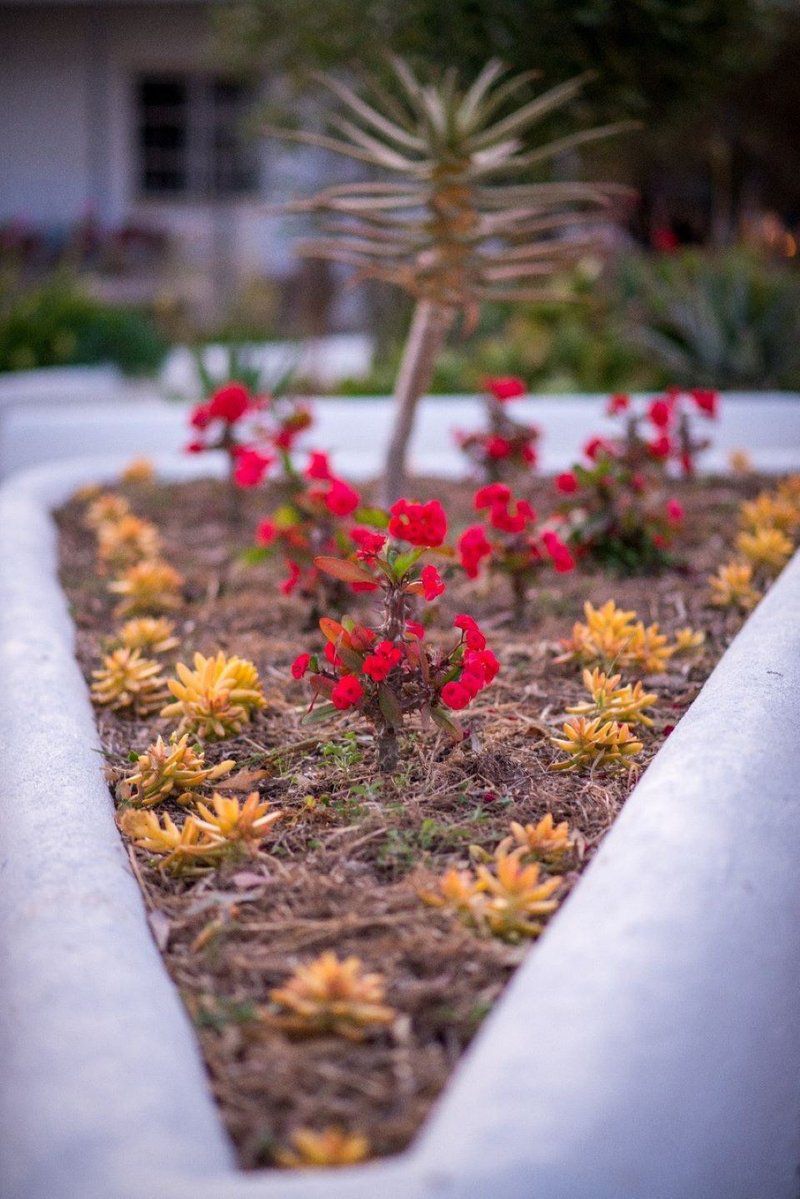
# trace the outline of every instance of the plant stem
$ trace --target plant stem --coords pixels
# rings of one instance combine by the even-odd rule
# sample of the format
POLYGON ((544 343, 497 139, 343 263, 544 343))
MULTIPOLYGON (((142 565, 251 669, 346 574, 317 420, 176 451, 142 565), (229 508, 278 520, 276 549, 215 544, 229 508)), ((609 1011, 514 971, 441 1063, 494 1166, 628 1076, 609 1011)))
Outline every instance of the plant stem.
POLYGON ((377 757, 377 764, 380 772, 390 774, 396 770, 399 758, 399 745, 397 731, 389 725, 385 725, 378 730, 376 739, 377 757))
POLYGON ((408 447, 418 401, 430 385, 436 362, 454 317, 454 311, 449 307, 424 298, 417 302, 397 378, 394 397, 394 424, 388 448, 384 478, 384 501, 388 507, 404 493, 407 480, 406 468, 408 447))

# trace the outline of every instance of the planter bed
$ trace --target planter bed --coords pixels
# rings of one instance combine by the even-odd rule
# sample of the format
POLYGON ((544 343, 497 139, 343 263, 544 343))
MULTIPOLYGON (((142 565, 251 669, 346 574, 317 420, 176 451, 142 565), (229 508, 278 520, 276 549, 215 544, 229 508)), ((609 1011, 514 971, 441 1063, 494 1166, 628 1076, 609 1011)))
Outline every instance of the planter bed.
MULTIPOLYGON (((269 768, 259 787, 286 816, 265 858, 224 867, 213 879, 166 881, 138 851, 133 858, 156 938, 197 1027, 218 1102, 244 1165, 265 1165, 294 1125, 340 1123, 367 1131, 376 1153, 392 1153, 409 1142, 460 1055, 522 956, 525 948, 477 938, 450 917, 422 904, 417 893, 448 865, 465 860, 470 843, 492 849, 513 818, 526 823, 550 811, 576 831, 578 852, 560 893, 562 903, 625 800, 636 775, 555 776, 546 769, 558 755, 547 740, 566 704, 582 697, 575 667, 553 667, 553 644, 568 633, 584 599, 601 602, 611 596, 671 632, 687 623, 708 632, 702 653, 675 663, 652 683, 661 698, 640 764, 645 765, 694 697, 739 623, 705 606, 706 574, 726 555, 737 501, 758 482, 687 487, 681 495, 689 514, 685 569, 650 579, 621 581, 580 573, 540 590, 529 626, 510 628, 503 589, 469 590, 469 609, 480 618, 504 667, 496 683, 468 713, 469 741, 455 750, 429 735, 403 756, 404 777, 379 783, 357 721, 309 729, 298 724, 305 689, 287 679, 289 663, 310 642, 293 603, 276 598, 270 567, 243 568, 225 548, 217 485, 207 482, 132 493, 135 510, 154 519, 165 538, 167 557, 187 576, 186 603, 179 614, 180 657, 221 648, 254 659, 265 682, 268 707, 240 739, 224 742, 219 751, 245 769, 269 768), (253 1013, 297 963, 327 948, 354 953, 388 977, 387 1000, 402 1014, 390 1033, 356 1045, 336 1039, 294 1041, 261 1028, 253 1013), (320 744, 287 752, 314 734, 320 744)), ((518 1195, 521 1177, 548 1180, 551 1194, 746 1195, 746 1190, 662 1189, 607 1189, 601 1169, 590 1190, 553 1189, 563 1146, 551 1141, 561 1099, 569 1093, 579 1130, 586 1104, 600 1097, 574 1087, 582 1072, 566 1043, 552 1111, 536 1110, 543 1138, 534 1149, 511 1143, 531 1122, 530 1088, 514 1078, 510 1020, 516 1011, 519 1061, 544 1066, 539 1085, 557 1080, 550 1037, 558 1035, 558 983, 577 992, 571 1015, 580 1011, 582 987, 598 995, 598 971, 591 958, 590 890, 581 889, 548 931, 471 1056, 471 1062, 412 1156, 359 1171, 366 1193, 518 1195), (483 1130, 470 1149, 468 1120, 460 1120, 469 1079, 483 1130), (480 1143, 491 1160, 492 1191, 478 1180, 480 1143), (583 930, 576 961, 575 912, 582 908, 583 930), (488 1113, 499 1098, 509 1118, 500 1122, 488 1113), (532 1004, 544 1016, 534 1029, 527 1025, 532 1004)), ((60 511, 62 576, 78 631, 78 657, 87 675, 114 623, 103 580, 94 571, 94 543, 80 525, 76 505, 60 511)), ((148 1162, 163 1194, 177 1193, 189 1169, 225 1171, 225 1153, 216 1136, 204 1133, 203 1101, 186 1116, 186 1145, 205 1141, 200 1160, 182 1161, 182 1118, 170 1137, 155 1137, 156 1160, 148 1162)), ((143 750, 167 722, 122 720, 101 710, 97 721, 110 778, 118 777, 129 749, 143 750)), ((63 1171, 44 1154, 57 1184, 25 1194, 67 1195, 63 1171)), ((363 1185, 344 1173, 323 1192, 355 1196, 363 1185)), ((312 1183, 280 1177, 279 1193, 322 1194, 312 1183)), ((450 613, 466 607, 466 590, 454 585, 443 606, 450 613)), ((592 1021, 571 1029, 588 1062, 592 1021)), ((644 840, 655 875, 664 870, 648 827, 644 840)), ((189 1077, 172 1081, 181 1093, 198 1085, 196 1071, 181 1058, 189 1077)), ((233 1178, 209 1184, 208 1196, 235 1193, 233 1178)), ((633 896, 640 877, 623 855, 623 874, 633 896)), ((612 937, 600 979, 610 985, 615 945, 612 937)), ((163 1108, 166 1080, 156 1064, 156 1109, 163 1108)), ((126 1181, 131 1194, 146 1194, 134 1167, 126 1181)), ((568 1175, 581 1179, 588 1163, 570 1160, 568 1175)), ((608 909, 614 913, 621 885, 613 881, 608 909)), ((656 789, 649 771, 636 796, 656 789)), ((598 860, 594 901, 605 882, 598 860)), ((450 488, 451 512, 458 510, 459 492, 450 488)), ((777 587, 753 621, 779 597, 777 587)), ((180 1021, 166 1011, 166 1033, 180 1021)), ((667 822, 665 840, 681 840, 667 822)), ((672 740, 690 739, 682 724, 672 740)), ((90 1194, 85 1176, 75 1193, 90 1194)), ((791 1193, 766 1187, 759 1195, 791 1193)))
MULTIPOLYGON (((237 539, 219 515, 228 509, 223 484, 208 482, 127 490, 134 511, 154 521, 165 537, 165 557, 185 576, 188 601, 178 615, 179 648, 164 656, 169 675, 174 662, 223 649, 254 661, 265 684, 268 708, 241 735, 207 748, 207 760, 234 759, 244 771, 267 771, 251 784, 284 813, 263 859, 240 860, 190 882, 165 876, 145 851, 134 851, 151 919, 172 976, 195 1022, 218 1103, 244 1166, 268 1165, 295 1127, 338 1125, 363 1131, 377 1155, 405 1148, 528 945, 477 936, 450 916, 425 906, 418 897, 448 865, 467 863, 471 844, 490 852, 509 831, 509 820, 534 824, 549 812, 575 829, 577 844, 558 895, 564 899, 623 803, 639 771, 556 774, 547 768, 561 756, 548 741, 566 707, 584 698, 578 668, 552 665, 557 638, 568 634, 586 599, 599 605, 611 596, 669 632, 688 623, 707 630, 707 643, 699 653, 673 659, 669 672, 648 680, 660 696, 642 767, 687 707, 739 622, 706 605, 707 574, 723 556, 738 501, 755 483, 689 486, 680 493, 690 511, 685 565, 658 577, 615 580, 599 573, 555 577, 530 599, 530 619, 514 626, 505 586, 451 585, 428 637, 446 636, 454 615, 463 609, 478 617, 503 665, 499 678, 464 716, 469 739, 457 749, 434 735, 406 740, 397 777, 380 778, 365 727, 355 719, 303 725, 308 686, 292 680, 288 668, 298 653, 320 642, 319 630, 308 632, 308 603, 279 593, 280 565, 245 566, 236 555, 259 516, 276 505, 269 495, 248 495, 249 509, 237 539), (387 1000, 400 1016, 391 1031, 356 1044, 342 1037, 291 1038, 258 1017, 270 994, 298 965, 325 950, 357 957, 388 980, 387 1000)), ((75 502, 60 511, 62 578, 78 629, 78 656, 87 681, 116 626, 106 579, 96 571, 96 541, 82 521, 86 503, 75 502)), ((99 707, 97 717, 109 780, 117 783, 130 768, 128 758, 175 725, 155 717, 139 720, 99 707)), ((441 495, 461 526, 470 521, 471 489, 427 481, 418 486, 422 498, 441 495)), ((182 809, 174 803, 167 808, 180 824, 182 809)))

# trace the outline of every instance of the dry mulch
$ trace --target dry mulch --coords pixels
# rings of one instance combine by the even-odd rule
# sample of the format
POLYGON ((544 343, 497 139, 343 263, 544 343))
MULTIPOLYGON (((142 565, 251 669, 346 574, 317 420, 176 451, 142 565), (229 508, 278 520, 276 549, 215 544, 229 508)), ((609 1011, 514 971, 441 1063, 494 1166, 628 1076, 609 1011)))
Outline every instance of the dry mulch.
MULTIPOLYGON (((450 865, 468 863, 470 844, 492 850, 513 820, 536 821, 549 811, 576 829, 582 869, 617 815, 638 774, 552 774, 547 768, 558 755, 548 742, 566 705, 583 697, 577 668, 553 665, 554 644, 569 633, 587 598, 598 604, 611 597, 669 633, 688 624, 708 632, 701 655, 675 661, 668 674, 650 680, 661 697, 640 765, 644 766, 690 703, 740 623, 706 605, 706 576, 727 555, 739 501, 759 490, 759 479, 682 484, 673 488, 688 510, 681 565, 656 577, 618 579, 584 571, 544 578, 524 627, 511 626, 506 587, 454 582, 441 602, 430 636, 448 636, 454 613, 467 610, 479 620, 502 664, 500 676, 462 716, 468 738, 454 749, 442 736, 407 737, 400 772, 394 779, 377 776, 367 729, 353 717, 316 727, 300 724, 308 689, 288 674, 297 653, 322 646, 321 634, 305 630, 303 605, 278 593, 279 564, 246 566, 237 552, 247 543, 247 531, 271 509, 268 494, 247 495, 245 532, 232 539, 219 483, 120 486, 137 514, 154 520, 165 540, 165 555, 186 577, 185 603, 176 620, 182 650, 164 657, 169 673, 175 660, 223 649, 257 663, 269 705, 241 737, 208 749, 211 761, 233 756, 241 767, 267 771, 257 789, 285 814, 266 853, 191 880, 166 877, 137 849, 131 853, 165 962, 194 1020, 215 1095, 244 1167, 265 1166, 295 1127, 335 1124, 366 1133, 377 1156, 406 1147, 527 948, 480 937, 418 900, 418 889, 450 865), (355 955, 387 978, 387 1001, 401 1014, 389 1030, 359 1044, 333 1037, 292 1040, 255 1019, 256 1010, 297 965, 326 950, 355 955)), ((60 512, 62 579, 73 607, 79 660, 88 678, 117 622, 96 560, 94 539, 81 523, 82 506, 73 501, 60 512)), ((130 750, 142 751, 169 724, 156 717, 141 723, 100 709, 97 719, 112 782, 125 770, 130 750)), ((468 487, 427 481, 417 487, 418 496, 445 499, 457 528, 473 520, 468 487)), ((580 875, 565 875, 563 898, 580 875)), ((552 493, 542 480, 534 491, 552 493)))

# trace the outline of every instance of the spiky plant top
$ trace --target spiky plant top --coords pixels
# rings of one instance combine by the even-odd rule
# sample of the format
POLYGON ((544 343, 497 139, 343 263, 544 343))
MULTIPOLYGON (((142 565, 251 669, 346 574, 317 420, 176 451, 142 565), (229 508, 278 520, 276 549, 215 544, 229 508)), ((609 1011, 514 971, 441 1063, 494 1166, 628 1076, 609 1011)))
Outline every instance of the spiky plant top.
POLYGON ((740 553, 756 572, 768 578, 772 578, 778 575, 791 557, 794 547, 789 537, 777 527, 758 527, 753 532, 743 531, 737 536, 736 547, 740 553))
POLYGON ((121 478, 123 482, 137 484, 154 482, 155 477, 155 468, 153 462, 149 459, 145 457, 136 457, 127 464, 121 473, 121 478))
POLYGON ((509 851, 507 838, 498 847, 489 863, 482 863, 473 870, 449 869, 437 882, 435 890, 419 892, 424 902, 449 912, 478 933, 512 941, 536 937, 542 932, 546 918, 556 910, 559 902, 554 896, 561 884, 560 877, 541 877, 539 862, 525 861, 530 852, 525 844, 509 851))
POLYGON ((270 991, 270 999, 285 1015, 286 1028, 302 1033, 333 1033, 355 1041, 363 1040, 369 1030, 391 1024, 395 1017, 394 1009, 385 1004, 385 980, 381 974, 365 972, 361 959, 354 956, 341 960, 333 952, 327 951, 309 963, 300 965, 283 985, 270 991))
POLYGON ((719 566, 715 575, 709 577, 709 601, 714 606, 722 608, 732 608, 745 613, 755 607, 761 597, 761 593, 754 584, 753 569, 749 562, 734 560, 719 566))
POLYGON ((581 678, 591 699, 567 707, 566 711, 571 714, 593 718, 598 717, 631 725, 642 724, 651 728, 653 721, 645 711, 656 703, 658 696, 654 693, 646 692, 642 683, 622 685, 620 674, 608 676, 597 668, 590 670, 586 668, 581 678))
POLYGON ((662 673, 675 650, 656 623, 647 626, 636 618, 636 611, 622 611, 613 600, 609 600, 598 609, 587 601, 584 606, 585 622, 575 622, 571 638, 563 641, 563 653, 557 658, 557 662, 575 661, 588 666, 599 666, 606 670, 632 668, 647 674, 662 673))
POLYGON ((210 808, 198 800, 196 821, 200 829, 212 839, 230 846, 239 845, 250 850, 256 850, 264 839, 271 834, 273 825, 283 814, 281 810, 270 811, 270 803, 260 799, 258 792, 254 791, 249 794, 242 804, 236 797, 226 797, 216 793, 212 797, 210 808))
POLYGON ((762 491, 754 500, 742 502, 739 511, 739 522, 742 530, 753 533, 762 528, 775 528, 789 536, 794 535, 800 526, 800 506, 787 495, 776 492, 762 491))
POLYGON ((174 610, 180 606, 183 579, 179 572, 166 562, 157 559, 138 563, 128 568, 121 577, 109 584, 109 592, 120 597, 114 612, 119 616, 151 615, 174 610))
POLYGON ((643 743, 635 738, 628 725, 600 717, 590 720, 583 716, 574 716, 562 726, 562 737, 551 737, 551 743, 566 754, 566 758, 551 764, 550 769, 556 771, 577 770, 592 766, 616 769, 626 767, 643 750, 643 743))
POLYGON ((97 496, 90 504, 85 514, 84 521, 87 527, 96 532, 104 525, 118 522, 130 513, 130 506, 127 500, 122 496, 112 492, 108 492, 97 496))
POLYGON ((524 858, 531 858, 545 863, 550 871, 563 869, 565 861, 572 856, 575 846, 569 824, 566 820, 555 825, 552 813, 548 812, 538 823, 522 825, 516 821, 510 823, 510 834, 499 843, 498 852, 507 852, 516 848, 522 848, 524 858))
POLYGON ((193 868, 204 867, 215 864, 221 857, 225 847, 223 842, 210 838, 201 828, 193 816, 188 816, 180 828, 166 812, 160 819, 154 811, 128 808, 121 813, 118 822, 121 829, 137 846, 159 858, 159 868, 178 874, 193 868))
POLYGON ((238 735, 256 712, 267 705, 257 670, 252 662, 235 656, 227 658, 221 650, 213 657, 205 657, 199 653, 194 654, 194 670, 182 663, 176 665, 177 678, 169 681, 168 686, 176 700, 164 708, 161 714, 166 718, 179 720, 178 732, 191 732, 203 740, 219 740, 238 735))
POLYGON ((190 803, 200 789, 228 774, 235 765, 234 760, 226 760, 214 766, 206 766, 203 750, 190 745, 188 733, 178 738, 174 733, 168 744, 159 736, 144 753, 139 755, 134 766, 117 788, 117 797, 139 807, 151 807, 171 798, 182 804, 190 803))
POLYGON ((275 1163, 285 1168, 298 1169, 349 1166, 363 1161, 369 1156, 370 1146, 367 1137, 357 1133, 350 1133, 338 1126, 329 1126, 319 1131, 306 1128, 296 1129, 290 1136, 291 1147, 275 1150, 275 1163))
POLYGON ((127 514, 117 521, 102 523, 97 532, 98 548, 98 557, 103 566, 118 569, 126 568, 144 560, 152 560, 158 557, 162 547, 161 539, 156 528, 151 522, 131 514, 127 514))
POLYGON ((101 668, 92 671, 91 697, 96 704, 109 707, 116 711, 127 712, 139 716, 150 714, 161 706, 166 696, 166 681, 162 675, 160 663, 142 656, 139 650, 132 650, 122 647, 103 657, 101 668))
POLYGON ((147 617, 131 618, 121 626, 117 636, 119 643, 128 649, 138 649, 156 654, 165 653, 178 647, 179 641, 175 634, 175 623, 165 618, 147 617))

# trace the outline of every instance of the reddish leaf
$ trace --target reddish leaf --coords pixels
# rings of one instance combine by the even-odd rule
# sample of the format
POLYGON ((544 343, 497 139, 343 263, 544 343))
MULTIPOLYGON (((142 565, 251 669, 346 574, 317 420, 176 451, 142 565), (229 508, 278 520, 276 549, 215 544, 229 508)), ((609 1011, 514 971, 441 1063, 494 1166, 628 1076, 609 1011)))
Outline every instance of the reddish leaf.
POLYGON ((327 556, 319 556, 314 558, 314 563, 317 568, 332 576, 345 582, 354 583, 369 583, 374 582, 373 576, 365 569, 356 563, 345 559, 327 556))

